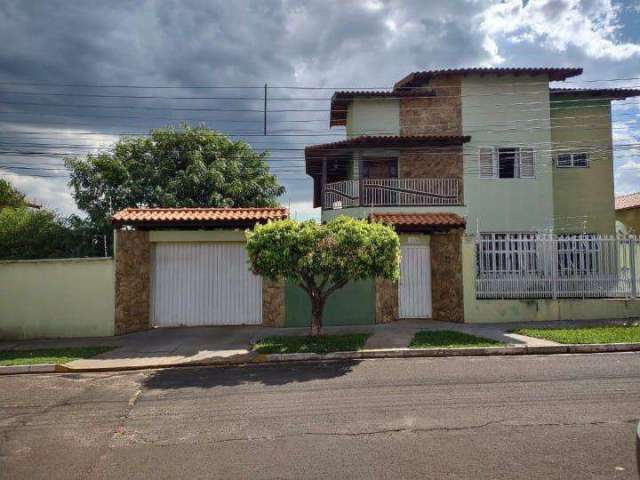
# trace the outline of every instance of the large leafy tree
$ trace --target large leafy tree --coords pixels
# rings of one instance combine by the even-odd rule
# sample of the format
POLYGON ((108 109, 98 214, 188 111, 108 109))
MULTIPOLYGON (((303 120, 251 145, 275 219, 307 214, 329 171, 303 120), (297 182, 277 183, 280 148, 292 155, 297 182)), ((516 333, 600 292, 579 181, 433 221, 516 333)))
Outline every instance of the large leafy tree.
POLYGON ((379 223, 373 223, 342 216, 323 224, 318 224, 312 221, 300 222, 285 220, 256 226, 248 235, 247 251, 253 272, 274 280, 292 277, 310 298, 312 314, 309 335, 322 335, 322 315, 327 298, 350 281, 378 277, 397 281, 399 274, 400 250, 399 238, 392 227, 379 223))
POLYGON ((110 216, 118 210, 129 207, 252 207, 275 206, 284 189, 269 171, 266 154, 258 154, 245 141, 234 141, 219 133, 203 127, 192 128, 185 125, 180 128, 153 129, 148 137, 124 137, 117 142, 110 151, 66 160, 66 166, 71 169, 70 185, 78 207, 87 213, 98 233, 111 235, 110 216))

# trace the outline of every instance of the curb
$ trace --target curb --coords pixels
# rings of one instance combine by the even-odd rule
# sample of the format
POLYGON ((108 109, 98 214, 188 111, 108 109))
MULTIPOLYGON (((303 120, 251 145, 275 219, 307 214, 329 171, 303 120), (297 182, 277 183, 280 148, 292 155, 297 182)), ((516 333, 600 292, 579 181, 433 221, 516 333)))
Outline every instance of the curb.
POLYGON ((31 373, 51 373, 59 371, 57 364, 34 364, 32 365, 1 366, 0 367, 0 375, 30 374, 31 373))
POLYGON ((101 372, 128 371, 188 367, 227 367, 251 365, 262 365, 272 363, 316 363, 371 359, 400 358, 421 358, 475 356, 543 355, 566 354, 587 354, 633 352, 640 351, 640 342, 631 344, 581 344, 542 346, 519 346, 468 348, 390 349, 356 351, 350 352, 336 352, 324 354, 308 353, 278 354, 260 354, 253 352, 231 359, 217 359, 169 364, 152 364, 115 367, 75 368, 65 364, 44 364, 0 367, 0 375, 36 373, 78 373, 101 372))

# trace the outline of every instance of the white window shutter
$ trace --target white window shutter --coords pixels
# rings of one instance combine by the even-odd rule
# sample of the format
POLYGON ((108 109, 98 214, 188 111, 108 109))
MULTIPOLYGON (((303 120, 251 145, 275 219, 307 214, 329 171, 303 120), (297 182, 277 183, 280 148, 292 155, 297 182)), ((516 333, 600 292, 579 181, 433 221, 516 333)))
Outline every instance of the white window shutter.
POLYGON ((529 147, 520 149, 519 162, 520 178, 535 178, 535 163, 536 153, 534 149, 529 147))
POLYGON ((480 178, 497 178, 497 163, 495 157, 495 149, 492 147, 479 147, 479 174, 480 178))

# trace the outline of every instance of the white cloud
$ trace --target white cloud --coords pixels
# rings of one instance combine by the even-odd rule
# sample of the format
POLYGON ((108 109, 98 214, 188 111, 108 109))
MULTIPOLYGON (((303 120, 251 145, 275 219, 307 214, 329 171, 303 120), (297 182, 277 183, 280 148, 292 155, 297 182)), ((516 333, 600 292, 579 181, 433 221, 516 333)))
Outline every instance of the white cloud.
POLYGON ((618 41, 617 34, 620 27, 619 20, 619 8, 613 5, 612 0, 594 0, 587 2, 576 0, 554 0, 530 2, 524 7, 521 0, 506 0, 487 9, 483 16, 483 29, 491 36, 502 37, 511 43, 527 42, 532 43, 536 42, 546 49, 564 52, 570 47, 578 47, 589 57, 600 59, 605 58, 617 61, 629 59, 640 54, 640 44, 618 41))

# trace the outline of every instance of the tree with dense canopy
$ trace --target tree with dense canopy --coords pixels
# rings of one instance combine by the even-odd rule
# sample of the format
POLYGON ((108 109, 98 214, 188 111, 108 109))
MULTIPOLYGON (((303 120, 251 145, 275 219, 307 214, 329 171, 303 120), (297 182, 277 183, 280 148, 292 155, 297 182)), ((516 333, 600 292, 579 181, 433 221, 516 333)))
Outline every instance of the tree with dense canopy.
POLYGON ((53 211, 45 208, 31 208, 32 204, 26 200, 26 196, 5 180, 0 180, 0 260, 51 258, 80 257, 102 255, 104 251, 104 243, 95 237, 90 227, 86 221, 74 215, 65 218, 53 211))
POLYGON ((370 278, 382 278, 396 281, 399 277, 400 245, 398 236, 392 227, 379 223, 374 223, 343 216, 323 224, 318 224, 314 221, 298 222, 291 220, 278 221, 256 226, 248 235, 247 248, 252 272, 273 280, 292 278, 310 297, 312 316, 310 326, 310 336, 321 335, 323 310, 327 299, 332 293, 345 286, 348 282, 370 278))
POLYGON ((153 130, 148 137, 122 137, 110 151, 89 155, 85 158, 69 158, 64 162, 71 171, 70 183, 77 206, 88 214, 89 219, 99 233, 111 235, 110 216, 117 211, 129 207, 268 207, 277 205, 277 197, 284 193, 284 189, 270 173, 266 153, 258 154, 244 140, 234 141, 221 134, 204 127, 192 128, 186 125, 178 129, 173 127, 153 130))

